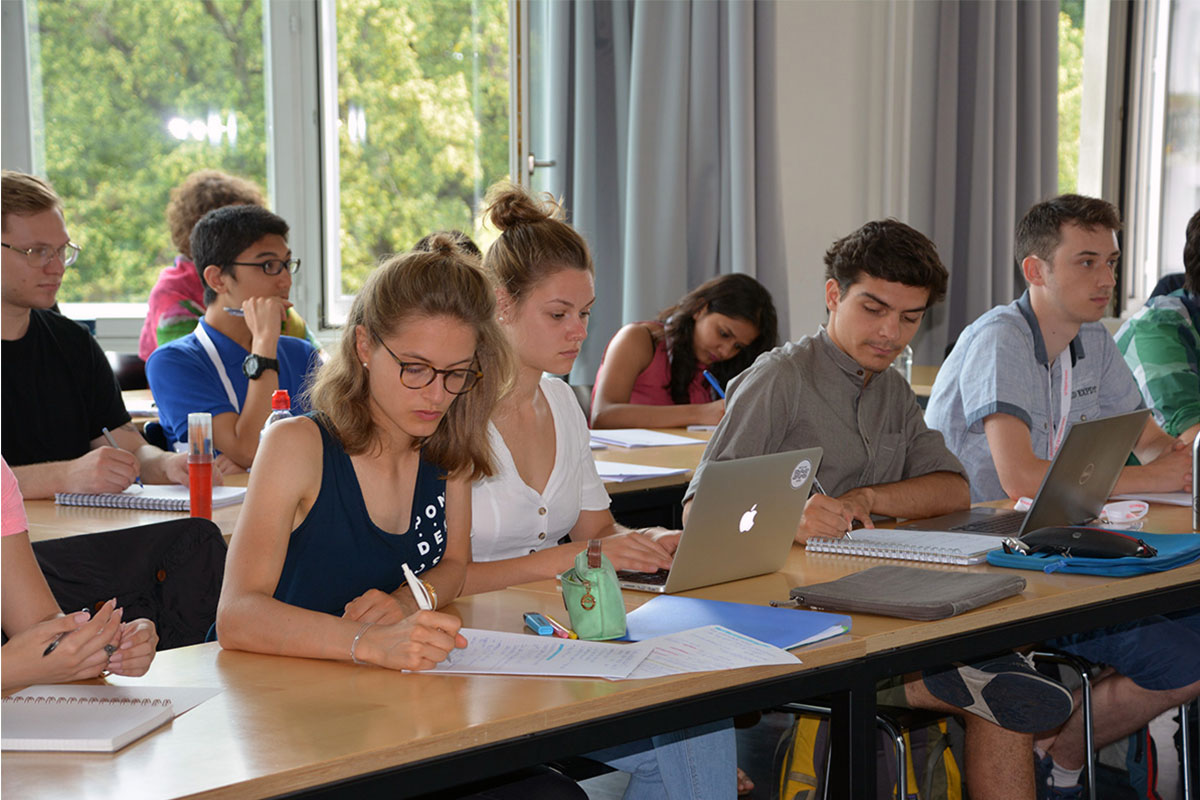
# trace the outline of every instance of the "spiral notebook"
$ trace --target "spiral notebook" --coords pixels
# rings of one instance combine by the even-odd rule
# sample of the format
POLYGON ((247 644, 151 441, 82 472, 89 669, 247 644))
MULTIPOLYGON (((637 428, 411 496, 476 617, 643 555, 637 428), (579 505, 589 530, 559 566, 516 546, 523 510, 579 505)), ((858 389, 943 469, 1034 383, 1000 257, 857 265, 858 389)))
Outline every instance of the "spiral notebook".
POLYGON ((81 751, 114 752, 172 720, 175 715, 171 701, 165 698, 143 699, 98 696, 88 697, 59 696, 54 686, 39 686, 36 690, 5 698, 0 705, 1 749, 17 751, 81 751))
MULTIPOLYGON (((181 485, 151 485, 141 486, 134 484, 121 493, 56 493, 55 502, 60 505, 185 512, 189 511, 189 488, 181 485)), ((214 486, 213 490, 212 507, 217 508, 235 504, 243 501, 246 491, 246 487, 214 486)))
POLYGON ((828 553, 960 565, 986 562, 987 552, 1001 548, 1001 538, 995 536, 945 531, 879 530, 856 529, 846 539, 810 538, 806 543, 807 552, 828 553))

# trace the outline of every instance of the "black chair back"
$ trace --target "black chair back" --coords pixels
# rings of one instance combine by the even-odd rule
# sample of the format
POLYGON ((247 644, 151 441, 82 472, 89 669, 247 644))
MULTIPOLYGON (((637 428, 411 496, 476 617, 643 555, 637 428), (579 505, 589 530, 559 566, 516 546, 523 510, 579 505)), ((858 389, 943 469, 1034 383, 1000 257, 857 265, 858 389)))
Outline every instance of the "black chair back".
POLYGON ((55 598, 66 614, 84 608, 95 609, 114 596, 124 611, 124 619, 148 618, 155 623, 159 638, 158 650, 163 650, 203 642, 208 629, 215 621, 227 547, 218 527, 210 521, 193 517, 149 525, 33 543, 33 550, 55 598))

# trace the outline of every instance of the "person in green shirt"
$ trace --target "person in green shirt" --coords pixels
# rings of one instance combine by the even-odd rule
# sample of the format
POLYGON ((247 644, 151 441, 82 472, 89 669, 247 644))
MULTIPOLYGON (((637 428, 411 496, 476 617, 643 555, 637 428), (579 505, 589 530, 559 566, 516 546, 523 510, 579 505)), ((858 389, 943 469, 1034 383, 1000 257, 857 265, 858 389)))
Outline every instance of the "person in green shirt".
POLYGON ((1188 221, 1184 251, 1185 281, 1183 288, 1150 299, 1145 306, 1123 324, 1116 334, 1117 345, 1135 377, 1146 404, 1152 409, 1155 419, 1165 432, 1190 444, 1200 430, 1200 210, 1188 221))

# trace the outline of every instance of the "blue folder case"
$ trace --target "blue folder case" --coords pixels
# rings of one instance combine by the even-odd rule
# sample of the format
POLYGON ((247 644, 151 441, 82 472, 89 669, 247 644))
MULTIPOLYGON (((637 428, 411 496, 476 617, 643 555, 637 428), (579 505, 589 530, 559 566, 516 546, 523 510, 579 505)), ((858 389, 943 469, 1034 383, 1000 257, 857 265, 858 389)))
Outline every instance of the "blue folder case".
POLYGON ((845 615, 799 609, 781 608, 710 600, 673 595, 659 595, 628 614, 626 638, 631 641, 640 641, 658 636, 715 624, 784 649, 788 649, 849 632, 852 618, 845 615))
POLYGON ((1163 534, 1145 533, 1137 531, 1117 531, 1138 538, 1157 549, 1159 555, 1149 558, 1133 557, 1099 558, 1070 557, 1040 553, 1031 555, 1007 554, 1000 550, 989 552, 987 559, 988 563, 997 566, 1043 571, 1047 573, 1060 572, 1122 577, 1164 571, 1188 564, 1200 558, 1200 534, 1185 533, 1163 534))

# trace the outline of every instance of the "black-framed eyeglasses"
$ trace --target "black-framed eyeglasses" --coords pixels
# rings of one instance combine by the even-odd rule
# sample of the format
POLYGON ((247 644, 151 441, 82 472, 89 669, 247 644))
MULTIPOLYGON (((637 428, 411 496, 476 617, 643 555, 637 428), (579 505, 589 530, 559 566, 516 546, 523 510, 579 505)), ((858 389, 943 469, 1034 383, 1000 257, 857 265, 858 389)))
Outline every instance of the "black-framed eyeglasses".
POLYGON ((81 251, 81 247, 73 242, 69 242, 57 248, 45 245, 29 248, 20 248, 0 241, 0 246, 25 255, 32 267, 43 268, 47 265, 56 257, 60 259, 65 266, 70 266, 75 263, 81 251))
POLYGON ((471 368, 439 369, 421 362, 405 362, 393 353, 377 334, 376 339, 398 365, 400 369, 400 379, 402 384, 409 389, 421 389, 430 385, 438 375, 442 376, 443 385, 446 391, 455 395, 465 394, 475 387, 484 375, 479 369, 471 368))
POLYGON ((272 259, 261 262, 230 262, 230 265, 252 266, 261 268, 265 274, 272 276, 277 275, 286 270, 292 274, 296 274, 300 268, 301 262, 300 258, 287 259, 289 260, 272 259))

